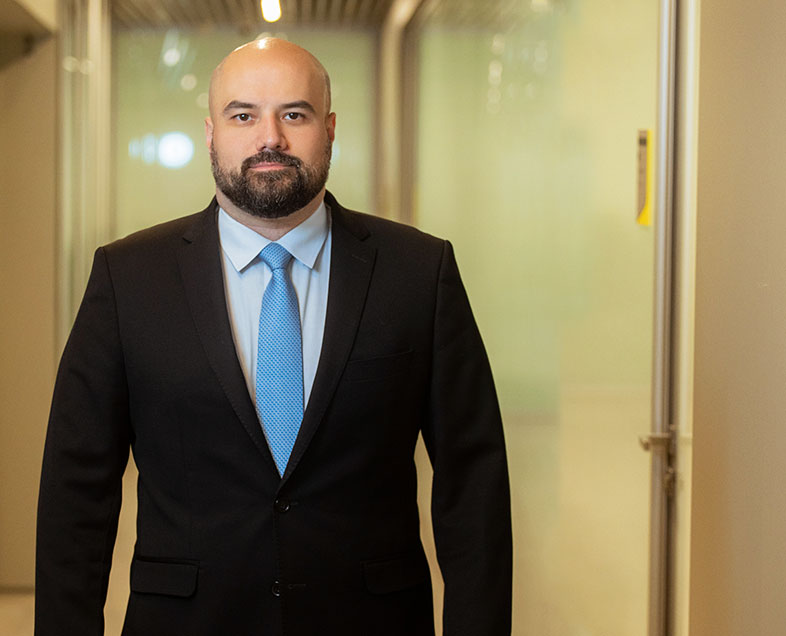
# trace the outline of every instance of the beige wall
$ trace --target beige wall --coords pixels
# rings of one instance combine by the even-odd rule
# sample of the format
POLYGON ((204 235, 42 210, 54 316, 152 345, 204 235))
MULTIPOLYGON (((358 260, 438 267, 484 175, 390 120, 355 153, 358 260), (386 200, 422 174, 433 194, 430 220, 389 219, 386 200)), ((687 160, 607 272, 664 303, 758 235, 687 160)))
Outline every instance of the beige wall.
POLYGON ((0 72, 0 189, 0 223, 0 286, 3 309, 0 313, 0 483, 0 587, 24 587, 33 585, 35 512, 42 449, 56 357, 55 330, 55 225, 56 120, 55 97, 56 46, 53 38, 38 46, 31 55, 18 59, 0 72))
POLYGON ((56 26, 57 4, 57 0, 16 0, 16 2, 24 8, 45 27, 50 31, 55 30, 56 26))
POLYGON ((782 634, 786 628, 786 493, 786 222, 786 78, 781 65, 786 56, 786 4, 781 0, 761 0, 750 4, 732 0, 703 2, 701 18, 696 325, 693 518, 691 576, 691 636, 759 635, 782 634))

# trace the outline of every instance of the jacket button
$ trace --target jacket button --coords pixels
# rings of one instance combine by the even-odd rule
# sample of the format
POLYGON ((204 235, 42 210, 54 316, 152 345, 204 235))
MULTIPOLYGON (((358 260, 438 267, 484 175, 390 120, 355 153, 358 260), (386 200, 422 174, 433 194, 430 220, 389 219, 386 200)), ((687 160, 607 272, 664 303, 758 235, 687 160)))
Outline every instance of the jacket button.
POLYGON ((283 499, 277 499, 274 504, 277 511, 281 513, 287 513, 290 509, 290 501, 283 499))
POLYGON ((277 580, 272 584, 271 589, 271 593, 276 597, 280 597, 281 595, 281 583, 277 580))

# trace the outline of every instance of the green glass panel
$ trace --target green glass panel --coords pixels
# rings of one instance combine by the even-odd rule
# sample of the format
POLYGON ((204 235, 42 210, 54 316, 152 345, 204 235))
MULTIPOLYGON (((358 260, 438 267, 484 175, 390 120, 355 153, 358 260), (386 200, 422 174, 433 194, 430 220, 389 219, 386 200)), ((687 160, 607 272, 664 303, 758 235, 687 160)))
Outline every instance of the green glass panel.
POLYGON ((417 226, 454 242, 462 274, 491 359, 505 419, 513 495, 515 553, 514 634, 524 636, 644 636, 647 622, 649 503, 649 456, 639 448, 638 436, 649 431, 652 330, 653 229, 637 224, 638 130, 653 128, 655 121, 658 5, 649 1, 576 0, 569 2, 520 2, 519 18, 498 29, 456 25, 447 19, 428 19, 418 33, 417 127, 414 207, 417 226))

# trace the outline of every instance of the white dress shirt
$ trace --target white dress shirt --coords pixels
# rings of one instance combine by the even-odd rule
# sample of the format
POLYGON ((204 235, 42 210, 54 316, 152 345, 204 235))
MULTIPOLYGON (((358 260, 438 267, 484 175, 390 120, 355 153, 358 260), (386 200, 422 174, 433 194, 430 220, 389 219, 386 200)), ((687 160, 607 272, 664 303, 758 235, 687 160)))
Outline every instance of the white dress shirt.
MULTIPOLYGON (((234 219, 221 208, 218 219, 227 305, 236 349, 251 398, 255 403, 255 386, 259 317, 264 291, 272 276, 269 267, 257 257, 270 241, 234 219)), ((331 251, 331 230, 330 219, 324 201, 309 218, 276 241, 294 256, 288 268, 297 297, 301 321, 304 385, 304 409, 310 396, 322 347, 327 302, 331 251)))

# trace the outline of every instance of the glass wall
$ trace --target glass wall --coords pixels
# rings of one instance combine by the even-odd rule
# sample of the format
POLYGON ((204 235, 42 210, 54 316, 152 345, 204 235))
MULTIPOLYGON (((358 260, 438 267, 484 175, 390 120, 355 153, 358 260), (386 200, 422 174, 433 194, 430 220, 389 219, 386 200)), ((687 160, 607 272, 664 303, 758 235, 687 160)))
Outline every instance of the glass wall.
POLYGON ((647 634, 649 458, 639 447, 638 436, 649 431, 652 330, 653 230, 637 223, 638 131, 655 126, 658 6, 651 0, 523 1, 516 3, 491 3, 485 15, 477 3, 441 2, 428 14, 410 39, 417 48, 416 145, 413 210, 417 226, 454 242, 459 263, 495 371, 506 427, 513 497, 515 549, 514 634, 546 636, 635 636, 647 634), (495 26, 476 26, 471 17, 482 17, 495 26), (494 17, 501 6, 509 13, 494 17))
MULTIPOLYGON (((658 5, 653 0, 524 0, 486 3, 445 0, 425 3, 417 28, 408 34, 408 50, 418 61, 411 77, 416 101, 406 104, 415 123, 411 205, 416 225, 453 242, 473 307, 490 355, 503 409, 511 470, 515 545, 514 630, 515 636, 644 636, 647 622, 649 456, 640 450, 637 437, 650 429, 653 230, 637 223, 638 131, 654 128, 658 5)), ((203 209, 214 191, 204 139, 209 73, 228 51, 255 36, 234 31, 188 29, 149 31, 115 29, 113 36, 113 236, 121 236, 151 224, 203 209)), ((373 212, 376 39, 373 31, 301 29, 284 34, 317 55, 331 73, 338 124, 329 186, 346 206, 373 212)), ((114 569, 107 621, 120 625, 127 592, 123 566, 114 569)), ((133 509, 121 523, 117 555, 133 542, 133 509)), ((125 484, 132 490, 133 471, 125 484)))

